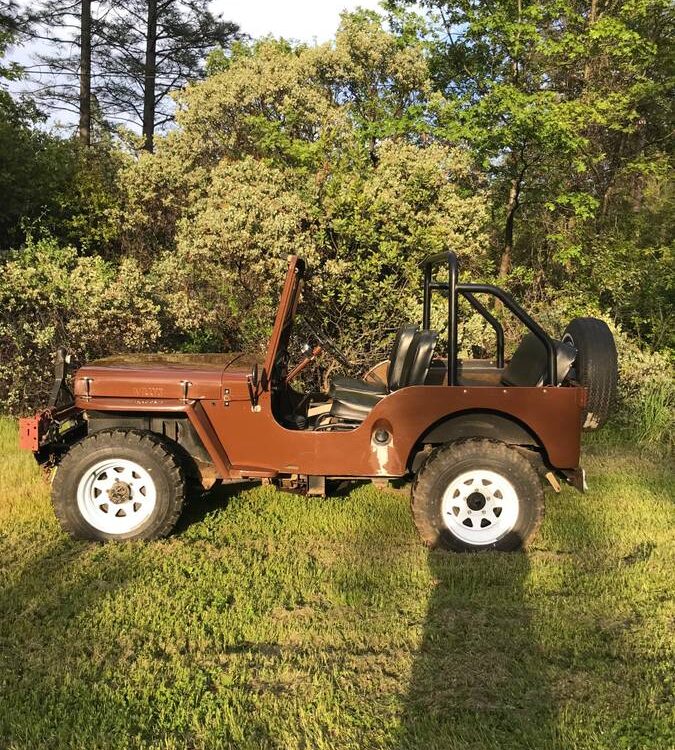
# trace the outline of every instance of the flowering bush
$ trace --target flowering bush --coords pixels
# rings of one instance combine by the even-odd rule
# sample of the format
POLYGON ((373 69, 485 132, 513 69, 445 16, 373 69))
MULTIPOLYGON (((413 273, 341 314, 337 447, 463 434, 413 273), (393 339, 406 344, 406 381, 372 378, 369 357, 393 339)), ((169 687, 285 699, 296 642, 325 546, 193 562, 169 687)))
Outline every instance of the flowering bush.
POLYGON ((150 283, 134 260, 126 259, 117 264, 95 257, 81 257, 71 247, 60 247, 52 238, 35 242, 29 241, 24 249, 12 254, 3 265, 0 280, 0 399, 4 410, 17 412, 45 402, 49 392, 53 353, 58 346, 64 346, 81 360, 88 360, 117 351, 137 351, 156 347, 161 338, 160 307, 153 297, 150 283))

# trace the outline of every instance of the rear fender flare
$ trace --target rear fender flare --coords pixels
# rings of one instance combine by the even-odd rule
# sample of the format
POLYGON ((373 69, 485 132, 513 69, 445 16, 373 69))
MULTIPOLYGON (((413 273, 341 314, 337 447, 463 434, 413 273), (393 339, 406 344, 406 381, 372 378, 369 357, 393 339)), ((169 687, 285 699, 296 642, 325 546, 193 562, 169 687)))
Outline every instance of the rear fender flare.
POLYGON ((409 457, 409 465, 413 471, 417 468, 420 452, 424 451, 425 446, 432 446, 465 439, 477 438, 493 440, 516 446, 521 446, 541 451, 546 461, 547 457, 544 444, 528 426, 511 415, 494 411, 474 411, 446 416, 431 426, 420 436, 409 457))

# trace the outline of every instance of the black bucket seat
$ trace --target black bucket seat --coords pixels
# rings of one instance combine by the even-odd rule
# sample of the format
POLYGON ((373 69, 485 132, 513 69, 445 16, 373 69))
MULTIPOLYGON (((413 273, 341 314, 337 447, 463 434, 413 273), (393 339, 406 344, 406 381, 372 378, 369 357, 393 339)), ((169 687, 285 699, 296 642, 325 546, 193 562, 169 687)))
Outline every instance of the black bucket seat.
POLYGON ((403 377, 407 354, 418 330, 417 326, 411 325, 403 325, 397 333, 390 353, 388 374, 386 383, 373 383, 358 379, 345 377, 340 377, 333 379, 329 392, 330 396, 334 399, 341 399, 348 400, 352 394, 377 395, 381 397, 399 388, 403 377))
MULTIPOLYGON (((425 330, 415 334, 413 340, 408 349, 401 372, 399 387, 424 384, 429 370, 438 339, 438 335, 435 331, 425 330)), ((334 397, 330 415, 336 419, 362 422, 370 411, 386 394, 346 392, 342 392, 339 397, 334 397)))
MULTIPOLYGON (((543 342, 533 333, 529 333, 524 336, 504 372, 501 379, 502 384, 510 386, 535 387, 543 385, 547 372, 547 351, 543 342)), ((568 342, 553 340, 556 355, 557 381, 556 385, 560 384, 568 374, 577 356, 576 348, 568 342)))

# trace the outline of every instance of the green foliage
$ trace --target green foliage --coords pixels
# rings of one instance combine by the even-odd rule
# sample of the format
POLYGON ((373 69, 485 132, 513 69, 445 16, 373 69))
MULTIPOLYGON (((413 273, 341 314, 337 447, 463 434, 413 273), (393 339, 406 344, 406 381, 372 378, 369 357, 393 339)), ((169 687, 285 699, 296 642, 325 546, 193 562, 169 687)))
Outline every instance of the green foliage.
POLYGON ((258 158, 269 158, 287 165, 314 168, 329 156, 336 156, 352 147, 352 139, 374 148, 378 139, 397 135, 406 136, 426 128, 423 105, 431 84, 421 44, 414 41, 406 43, 382 29, 380 19, 373 13, 344 14, 334 43, 316 47, 294 46, 283 40, 264 39, 247 48, 239 45, 227 59, 223 54, 212 58, 209 77, 204 83, 185 89, 177 98, 179 109, 177 120, 182 132, 179 137, 185 158, 195 165, 213 164, 224 157, 238 159, 248 155, 258 158))
MULTIPOLYGON (((13 0, 0 0, 0 80, 15 80, 21 77, 22 71, 18 64, 12 62, 8 63, 2 59, 10 45, 16 42, 21 32, 25 30, 26 19, 19 5, 13 0)), ((0 88, 0 108, 4 109, 12 106, 12 98, 4 88, 0 88)))
MULTIPOLYGON (((178 127, 156 141, 156 154, 140 153, 131 136, 121 145, 102 137, 87 151, 37 128, 41 116, 31 106, 0 95, 0 249, 18 248, 3 259, 0 298, 6 300, 4 386, 11 408, 40 400, 36 383, 47 374, 47 350, 57 342, 70 340, 82 357, 137 345, 187 349, 264 349, 288 253, 299 253, 311 264, 305 311, 339 343, 359 372, 382 357, 402 320, 419 320, 419 262, 426 253, 456 249, 467 277, 503 283, 556 335, 577 315, 600 315, 617 327, 623 366, 617 430, 645 442, 664 442, 672 400, 656 376, 658 368, 670 378, 673 344, 673 202, 670 86, 673 72, 668 24, 673 12, 666 0, 638 0, 620 4, 556 2, 421 2, 427 16, 411 14, 408 0, 389 0, 390 30, 369 10, 343 14, 334 42, 310 47, 268 37, 210 53, 205 79, 176 93, 178 127), (57 278, 87 300, 86 282, 100 293, 100 284, 126 284, 148 308, 149 329, 130 339, 110 329, 108 337, 89 341, 88 318, 128 314, 106 293, 95 304, 63 306, 63 295, 47 293, 57 278), (39 301, 44 331, 17 289, 39 301), (42 354, 29 365, 20 348, 38 341, 42 354), (65 339, 51 329, 64 314, 70 323, 65 339), (47 279, 26 269, 44 262, 47 279)), ((470 312, 460 327, 462 356, 494 352, 494 333, 470 312)), ((505 318, 510 352, 523 332, 520 325, 505 318)), ((446 321, 439 302, 431 321, 444 337, 446 321)), ((321 375, 324 384, 338 365, 326 355, 321 375)), ((13 35, 0 36, 0 54, 13 35)))
POLYGON ((238 162, 222 161, 209 175, 210 189, 200 200, 192 201, 177 225, 176 252, 166 254, 154 270, 164 280, 169 308, 178 328, 193 335, 208 332, 211 341, 218 341, 221 349, 249 348, 262 350, 269 334, 288 255, 295 252, 311 262, 317 260, 309 230, 309 208, 299 190, 297 177, 289 172, 248 157, 238 162))
POLYGON ((40 223, 51 235, 59 238, 62 242, 71 244, 88 253, 100 253, 108 256, 115 252, 119 243, 119 226, 123 194, 118 175, 129 157, 105 139, 86 149, 71 140, 70 172, 68 181, 54 198, 57 207, 40 219, 40 223))
MULTIPOLYGON (((12 247, 20 247, 29 232, 35 235, 43 233, 84 250, 108 253, 116 249, 119 215, 120 192, 117 173, 128 157, 103 134, 99 134, 93 147, 84 150, 74 139, 64 139, 44 129, 46 117, 29 97, 16 98, 0 86, 0 254, 12 247)), ((22 69, 15 64, 4 64, 2 59, 10 43, 16 43, 18 35, 26 32, 32 13, 21 14, 15 2, 0 0, 0 79, 16 80, 22 77, 22 69)))
POLYGON ((362 365, 383 354, 401 319, 417 316, 418 263, 427 253, 455 247, 476 272, 485 268, 487 209, 480 183, 470 169, 470 158, 463 149, 439 143, 423 144, 417 136, 426 127, 423 106, 429 82, 425 60, 418 42, 405 43, 382 30, 372 13, 345 15, 335 43, 309 49, 267 39, 212 64, 210 78, 185 90, 180 97, 179 129, 157 145, 156 155, 140 159, 125 175, 133 202, 124 240, 145 259, 148 241, 165 254, 155 268, 158 277, 171 279, 167 292, 172 315, 182 331, 205 331, 224 346, 264 347, 287 254, 294 252, 306 258, 312 270, 308 304, 355 363, 362 365))
POLYGON ((0 194, 4 195, 0 215, 0 250, 21 244, 30 230, 34 234, 41 232, 88 251, 110 252, 117 241, 119 216, 120 192, 117 174, 126 159, 123 153, 103 142, 85 151, 73 140, 63 140, 35 127, 37 115, 29 111, 20 116, 15 107, 10 116, 4 116, 0 108, 0 194))
POLYGON ((671 269, 666 258, 673 236, 672 167, 672 101, 673 59, 672 35, 661 33, 673 25, 672 4, 666 0, 642 0, 628 3, 574 2, 570 0, 478 3, 469 1, 424 0, 420 5, 403 0, 390 0, 386 5, 405 18, 401 9, 419 5, 430 14, 426 40, 436 94, 434 135, 469 143, 477 167, 488 175, 492 209, 492 245, 504 280, 510 276, 520 294, 529 291, 518 280, 524 275, 539 281, 538 295, 573 285, 581 287, 591 303, 600 302, 622 325, 653 346, 673 345, 672 287, 662 280, 671 269), (630 272, 621 278, 628 264, 630 272))
POLYGON ((159 308, 152 298, 151 284, 134 259, 126 259, 117 265, 97 257, 81 257, 73 248, 61 246, 54 240, 33 241, 29 238, 27 246, 4 262, 0 291, 0 399, 4 408, 11 411, 25 408, 27 404, 44 404, 47 397, 53 352, 60 346, 64 346, 86 361, 114 351, 136 351, 155 347, 160 337, 159 308))
POLYGON ((619 351, 620 387, 618 408, 614 423, 624 438, 665 456, 672 456, 674 446, 675 412, 675 379, 673 375, 673 363, 665 356, 656 352, 647 351, 637 345, 631 338, 621 331, 615 331, 619 351))
POLYGON ((675 426, 675 388, 671 379, 661 379, 656 382, 651 382, 642 387, 636 413, 638 420, 637 440, 638 444, 650 446, 668 455, 672 454, 673 442, 673 430, 675 426))
POLYGON ((17 244, 23 239, 22 222, 39 217, 56 210, 52 196, 63 189, 65 181, 64 166, 69 163, 68 146, 44 134, 25 125, 13 111, 0 113, 0 193, 3 197, 0 215, 0 248, 6 248, 12 244, 17 244))

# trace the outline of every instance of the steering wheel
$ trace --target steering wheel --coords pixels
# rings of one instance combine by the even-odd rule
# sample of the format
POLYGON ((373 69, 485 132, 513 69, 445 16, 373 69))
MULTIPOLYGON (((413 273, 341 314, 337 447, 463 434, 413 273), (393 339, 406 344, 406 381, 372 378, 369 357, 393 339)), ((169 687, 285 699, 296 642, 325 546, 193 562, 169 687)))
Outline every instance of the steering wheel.
POLYGON ((338 361, 345 367, 350 367, 351 363, 333 341, 325 335, 320 335, 303 316, 302 323, 313 337, 314 337, 321 348, 326 350, 333 354, 338 361))

